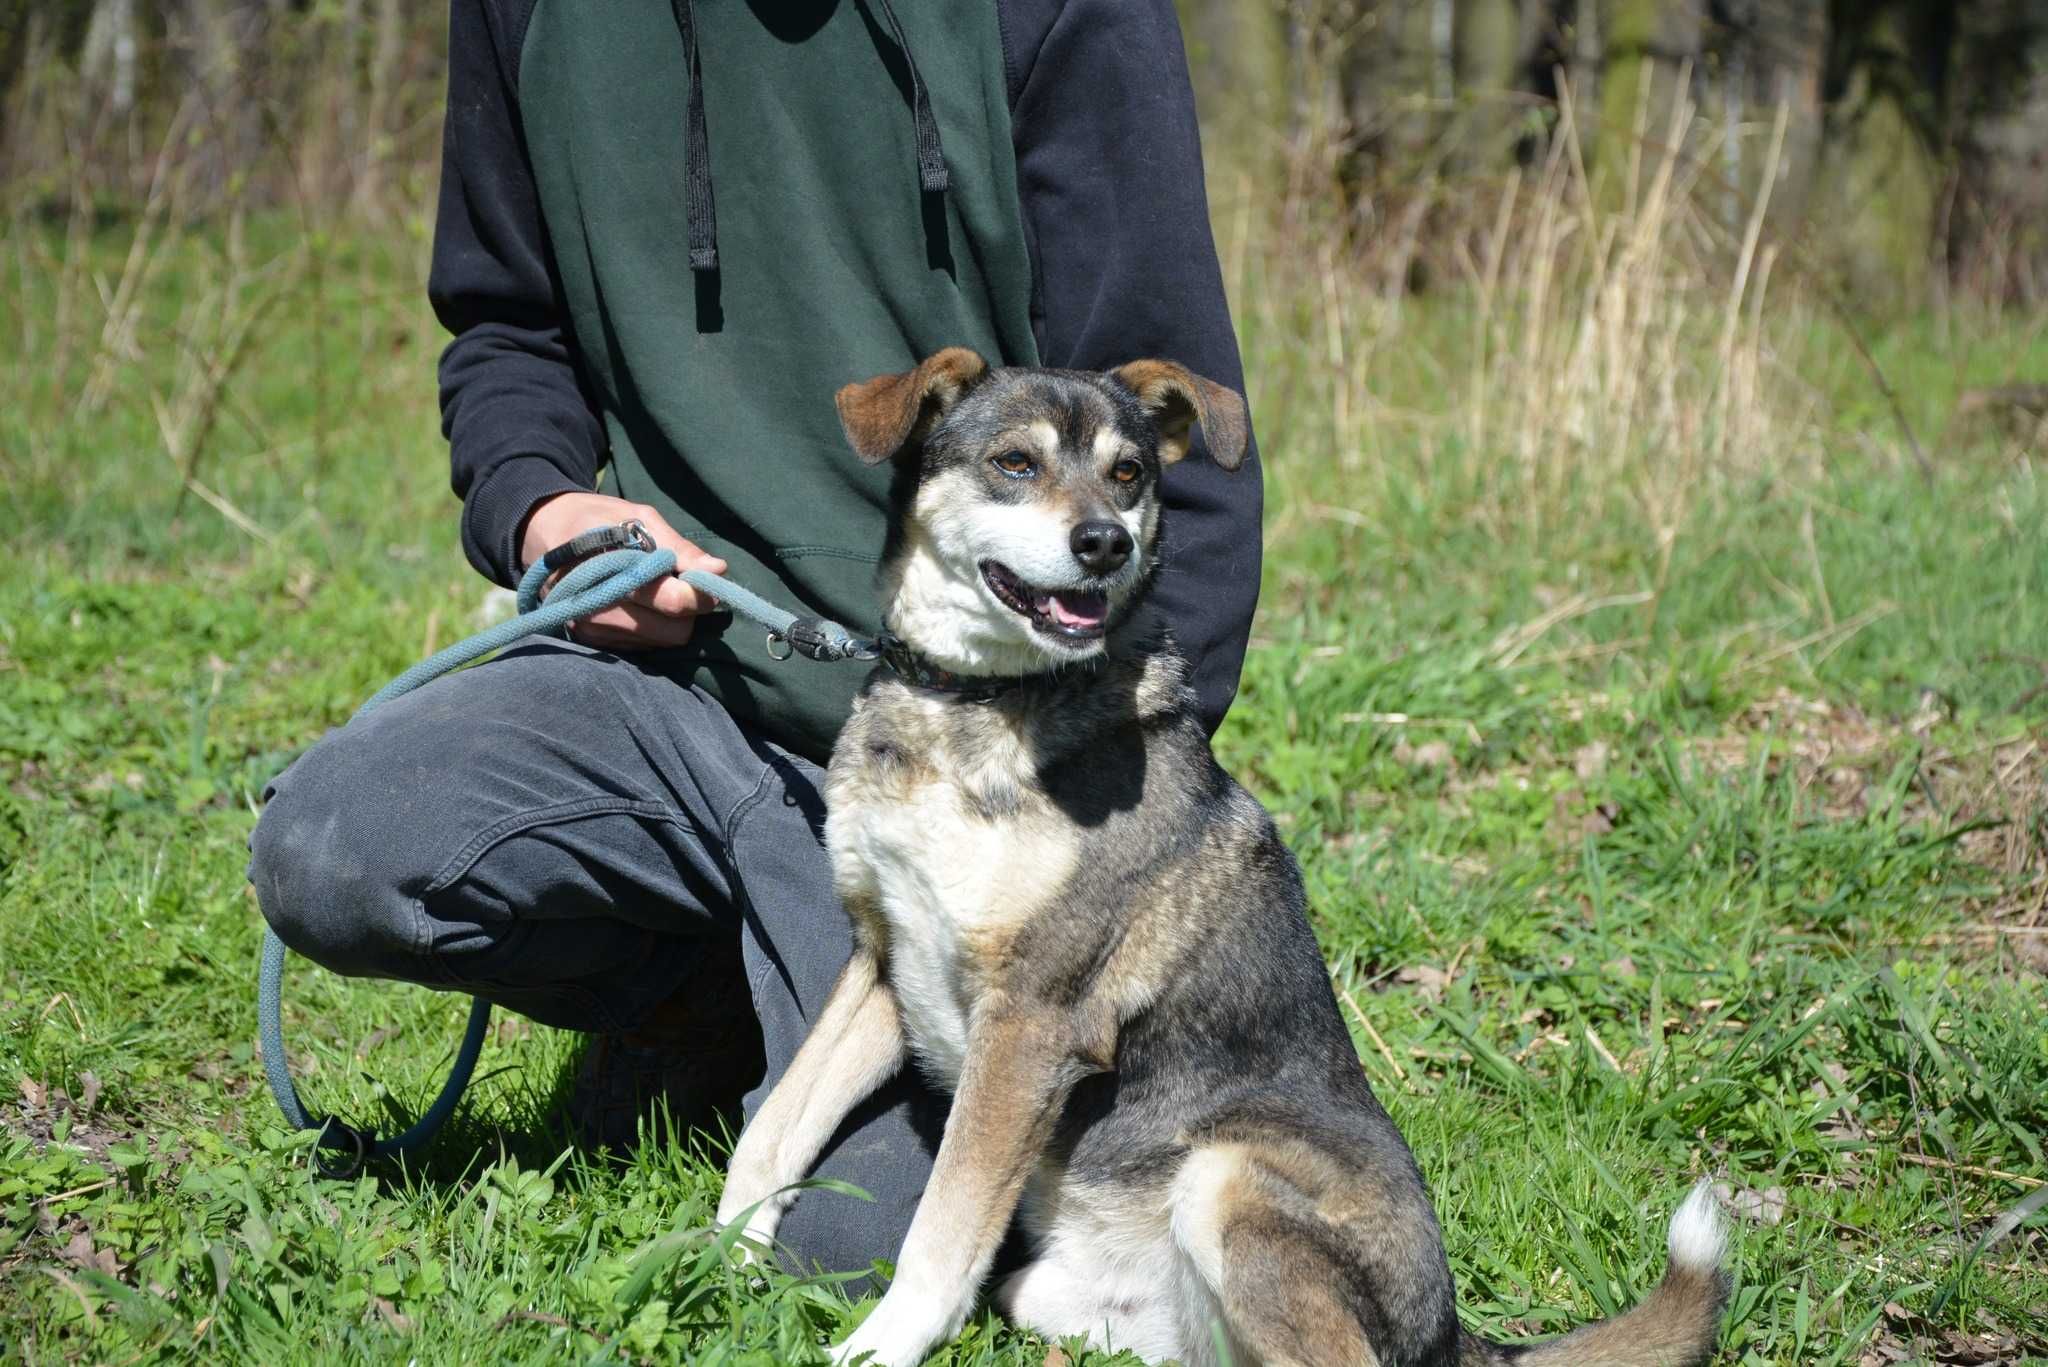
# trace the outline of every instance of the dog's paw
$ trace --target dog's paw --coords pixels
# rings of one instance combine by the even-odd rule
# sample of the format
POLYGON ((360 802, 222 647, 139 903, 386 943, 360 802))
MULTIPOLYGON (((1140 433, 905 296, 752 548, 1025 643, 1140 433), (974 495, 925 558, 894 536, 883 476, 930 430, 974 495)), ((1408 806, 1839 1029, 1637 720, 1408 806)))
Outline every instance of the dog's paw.
MULTIPOLYGON (((765 1248, 773 1240, 781 1219, 792 1202, 793 1194, 764 1181, 752 1180, 736 1166, 729 1175, 715 1216, 717 1227, 726 1229, 744 1221, 744 1238, 765 1248)), ((751 1261, 756 1255, 742 1243, 742 1254, 751 1261)))
POLYGON ((936 1344, 951 1334, 944 1307, 917 1301, 893 1288, 852 1335, 831 1350, 833 1367, 851 1367, 858 1362, 870 1367, 917 1367, 936 1344))
MULTIPOLYGON (((781 1213, 770 1203, 763 1205, 747 1219, 738 1241, 734 1243, 733 1249, 743 1265, 765 1265, 773 1261, 767 1250, 771 1249, 781 1213)), ((730 1215, 721 1209, 718 1221, 720 1229, 728 1229, 746 1214, 746 1207, 742 1206, 730 1215)))
POLYGON ((719 1230, 728 1230, 744 1221, 740 1239, 731 1246, 743 1266, 765 1266, 773 1263, 770 1250, 787 1202, 771 1196, 758 1201, 722 1200, 715 1219, 719 1230))
POLYGON ((780 1199, 776 1193, 771 1192, 764 1195, 750 1198, 729 1195, 720 1202, 714 1219, 721 1229, 743 1222, 751 1233, 755 1228, 765 1225, 770 1234, 778 1223, 786 1200, 780 1199))

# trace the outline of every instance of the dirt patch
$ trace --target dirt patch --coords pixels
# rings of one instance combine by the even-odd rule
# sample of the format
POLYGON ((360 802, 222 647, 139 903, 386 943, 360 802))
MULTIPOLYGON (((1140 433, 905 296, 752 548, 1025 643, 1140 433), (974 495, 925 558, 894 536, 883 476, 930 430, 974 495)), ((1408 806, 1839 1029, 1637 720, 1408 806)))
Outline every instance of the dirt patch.
POLYGON ((1859 1359, 1859 1367, 1890 1367, 1897 1363, 1935 1364, 1939 1367, 1976 1367, 2019 1362, 2048 1351, 2048 1340, 2002 1325, 1987 1310, 1978 1310, 1970 1327, 1937 1326, 1896 1301, 1884 1306, 1884 1317, 1876 1334, 1859 1359))
POLYGON ((1691 741, 1689 751, 1713 771, 1730 772, 1756 763, 1754 740, 1767 735, 1774 743, 1763 761, 1772 775, 1788 773, 1831 820, 1857 820, 1868 814, 1904 763, 1913 765, 1900 806, 1902 819, 1935 831, 1962 831, 1956 845, 1963 857, 1995 876, 2001 892, 1973 909, 1977 918, 1954 935, 1982 941, 2036 972, 2048 973, 2048 728, 2034 727, 1996 741, 1953 747, 1934 743, 1933 732, 1946 717, 1946 703, 1928 693, 1913 716, 1900 722, 1872 717, 1854 706, 1780 691, 1749 706, 1725 732, 1691 741))
POLYGON ((29 1140, 40 1149, 56 1143, 104 1165, 113 1165, 108 1153, 113 1145, 138 1139, 142 1132, 117 1116, 96 1109, 101 1083, 90 1071, 80 1075, 80 1095, 75 1098, 62 1088, 51 1087, 26 1077, 18 1079, 16 1100, 0 1109, 0 1127, 29 1140), (70 1127, 61 1140, 56 1136, 67 1118, 70 1127))

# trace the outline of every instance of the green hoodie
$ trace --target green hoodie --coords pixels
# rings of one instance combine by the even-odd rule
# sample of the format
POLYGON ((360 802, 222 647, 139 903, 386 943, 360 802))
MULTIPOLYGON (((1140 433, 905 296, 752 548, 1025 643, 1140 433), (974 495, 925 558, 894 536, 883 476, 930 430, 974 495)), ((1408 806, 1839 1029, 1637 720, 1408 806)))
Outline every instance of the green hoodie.
MULTIPOLYGON (((1129 95, 1159 102, 1172 156, 1121 168, 1104 152, 1062 144, 1039 171, 1050 199, 1034 212, 1020 186, 1021 144, 1012 109, 1028 107, 1062 27, 1089 6, 916 0, 456 0, 447 160, 431 290, 456 339, 443 363, 444 403, 472 559, 502 581, 511 576, 519 522, 546 495, 592 484, 608 462, 604 491, 656 506, 680 533, 730 563, 729 576, 793 607, 871 631, 879 626, 873 570, 882 542, 890 470, 866 467, 847 450, 831 398, 838 387, 964 344, 996 364, 1116 365, 1146 346, 1241 387, 1205 221, 1165 293, 1195 298, 1188 317, 1120 342, 1114 329, 1069 338, 1047 311, 1092 264, 1071 259, 1052 290, 1037 249, 1070 236, 1062 178, 1133 176, 1129 225, 1095 216, 1094 232, 1112 261, 1135 230, 1170 250, 1187 239, 1202 189, 1177 35, 1157 25, 1158 5, 1131 0, 1122 19, 1077 35, 1165 68, 1129 95), (1146 175, 1179 175, 1167 204, 1146 175), (1138 10, 1152 11, 1144 42, 1127 27, 1138 10)), ((826 755, 867 665, 772 661, 759 630, 711 618, 664 664, 797 753, 826 755)), ((1232 488, 1184 482, 1192 548, 1225 547, 1244 583, 1223 591, 1223 623, 1191 582, 1175 626, 1196 655, 1221 647, 1219 717, 1234 682, 1256 585, 1257 480, 1232 488)), ((1126 98, 1095 80, 1043 98, 1099 99, 1112 117, 1126 98)), ((1104 302, 1100 287, 1071 314, 1084 319, 1104 302)))

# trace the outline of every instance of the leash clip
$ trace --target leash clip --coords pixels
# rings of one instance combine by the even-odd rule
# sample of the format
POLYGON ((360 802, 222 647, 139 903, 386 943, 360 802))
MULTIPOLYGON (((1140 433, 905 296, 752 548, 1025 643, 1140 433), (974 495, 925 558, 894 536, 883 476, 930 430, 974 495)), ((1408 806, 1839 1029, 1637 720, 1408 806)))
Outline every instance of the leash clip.
POLYGON ((787 635, 770 630, 766 635, 766 650, 770 659, 778 663, 788 660, 795 652, 796 648, 787 635), (777 652, 778 643, 782 646, 781 653, 777 652))
POLYGON ((329 1116, 321 1125, 321 1134, 315 1145, 312 1161, 320 1175, 331 1180, 351 1180, 363 1171, 375 1141, 373 1134, 329 1116), (330 1135, 345 1140, 351 1151, 340 1157, 330 1159, 325 1152, 330 1147, 330 1135))
POLYGON ((584 560, 607 551, 631 548, 650 553, 658 549, 651 533, 640 519, 631 519, 623 523, 588 529, 546 552, 541 561, 550 575, 564 571, 584 560))

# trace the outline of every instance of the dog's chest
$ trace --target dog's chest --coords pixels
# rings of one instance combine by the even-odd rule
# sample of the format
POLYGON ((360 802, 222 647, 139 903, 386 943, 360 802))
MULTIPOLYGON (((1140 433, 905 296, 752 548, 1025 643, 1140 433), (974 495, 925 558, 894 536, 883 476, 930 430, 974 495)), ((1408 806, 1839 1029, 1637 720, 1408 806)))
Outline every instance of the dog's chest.
POLYGON ((977 733, 968 745, 913 702, 858 713, 836 751, 827 784, 827 836, 839 891, 851 909, 880 918, 886 943, 887 971, 910 1044, 935 1080, 950 1088, 958 1084, 978 994, 1013 931, 1065 881, 1074 861, 1071 828, 1046 819, 1020 748, 999 729, 977 733))

